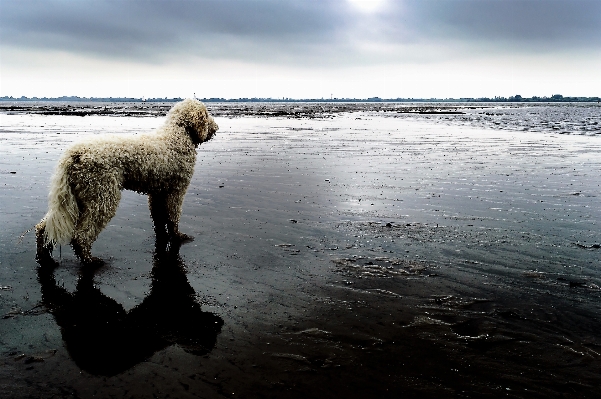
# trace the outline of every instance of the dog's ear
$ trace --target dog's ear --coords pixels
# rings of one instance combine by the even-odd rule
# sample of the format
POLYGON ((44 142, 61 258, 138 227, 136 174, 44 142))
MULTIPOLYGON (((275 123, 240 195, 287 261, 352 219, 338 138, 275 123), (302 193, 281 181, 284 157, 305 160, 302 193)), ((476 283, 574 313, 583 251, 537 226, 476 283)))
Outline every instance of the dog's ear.
POLYGON ((193 127, 186 125, 182 125, 184 128, 186 132, 190 137, 195 145, 198 145, 202 143, 202 139, 201 138, 193 127))
POLYGON ((168 113, 168 118, 176 125, 184 128, 186 132, 191 138, 193 142, 197 145, 207 140, 208 139, 209 121, 211 119, 204 104, 197 100, 191 99, 187 99, 175 105, 168 113))

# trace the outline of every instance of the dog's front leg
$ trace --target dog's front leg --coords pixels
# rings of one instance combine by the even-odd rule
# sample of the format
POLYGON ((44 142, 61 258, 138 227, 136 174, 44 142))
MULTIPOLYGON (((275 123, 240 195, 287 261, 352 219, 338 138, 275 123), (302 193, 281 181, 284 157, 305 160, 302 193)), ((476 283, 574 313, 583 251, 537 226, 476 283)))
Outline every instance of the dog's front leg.
POLYGON ((157 240, 160 241, 165 241, 168 239, 167 222, 168 218, 167 203, 167 199, 166 195, 158 193, 151 193, 148 198, 150 212, 157 240))
POLYGON ((193 240, 193 237, 180 232, 179 229, 179 222, 181 214, 184 196, 185 196, 185 189, 180 192, 175 192, 171 193, 167 196, 167 200, 166 204, 168 217, 167 220, 167 228, 170 238, 180 241, 188 241, 193 240))
POLYGON ((179 231, 179 220, 181 213, 181 209, 185 192, 183 194, 175 193, 164 194, 162 193, 154 193, 149 195, 149 205, 151 216, 153 220, 155 232, 159 242, 165 239, 173 239, 180 241, 192 240, 194 238, 179 231))

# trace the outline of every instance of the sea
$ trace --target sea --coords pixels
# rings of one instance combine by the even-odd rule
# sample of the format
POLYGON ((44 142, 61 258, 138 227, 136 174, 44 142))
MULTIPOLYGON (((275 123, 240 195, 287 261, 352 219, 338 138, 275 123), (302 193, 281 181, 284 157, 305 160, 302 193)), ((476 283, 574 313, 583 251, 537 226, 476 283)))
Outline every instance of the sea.
POLYGON ((45 215, 50 177, 61 154, 72 143, 107 134, 142 136, 160 127, 172 103, 1 102, 0 115, 0 377, 6 397, 291 397, 542 397, 596 397, 601 380, 601 104, 586 103, 206 103, 220 128, 214 139, 199 146, 195 172, 185 199, 179 228, 196 239, 166 254, 156 247, 146 196, 124 191, 119 210, 94 245, 93 254, 106 262, 96 270, 84 270, 68 246, 55 248, 56 269, 49 270, 36 262, 33 226, 45 215))

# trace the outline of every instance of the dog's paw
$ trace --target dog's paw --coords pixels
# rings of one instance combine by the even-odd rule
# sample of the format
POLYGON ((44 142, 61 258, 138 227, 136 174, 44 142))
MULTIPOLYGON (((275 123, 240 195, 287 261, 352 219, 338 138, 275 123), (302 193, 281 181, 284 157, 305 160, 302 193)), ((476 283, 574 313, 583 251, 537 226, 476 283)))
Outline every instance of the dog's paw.
POLYGON ((38 245, 36 253, 36 262, 42 266, 53 265, 57 263, 52 257, 52 248, 48 246, 42 245, 38 245))
POLYGON ((105 261, 100 258, 96 257, 90 257, 82 259, 82 263, 84 267, 89 268, 97 268, 105 265, 105 261))
POLYGON ((59 266, 59 263, 55 260, 52 257, 50 253, 39 253, 37 254, 36 255, 36 261, 41 269, 48 270, 53 270, 59 266))
POLYGON ((173 235, 172 239, 180 243, 190 242, 194 240, 194 237, 180 232, 178 232, 173 235))

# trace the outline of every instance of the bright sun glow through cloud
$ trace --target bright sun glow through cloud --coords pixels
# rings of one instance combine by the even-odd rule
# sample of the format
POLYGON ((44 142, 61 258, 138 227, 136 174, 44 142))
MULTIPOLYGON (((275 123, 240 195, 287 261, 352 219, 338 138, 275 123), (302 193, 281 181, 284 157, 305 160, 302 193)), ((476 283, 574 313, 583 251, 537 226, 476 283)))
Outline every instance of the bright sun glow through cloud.
POLYGON ((370 13, 376 12, 382 9, 387 0, 348 0, 351 4, 354 7, 361 12, 370 13))

